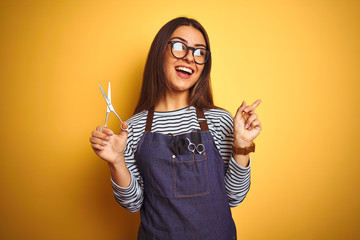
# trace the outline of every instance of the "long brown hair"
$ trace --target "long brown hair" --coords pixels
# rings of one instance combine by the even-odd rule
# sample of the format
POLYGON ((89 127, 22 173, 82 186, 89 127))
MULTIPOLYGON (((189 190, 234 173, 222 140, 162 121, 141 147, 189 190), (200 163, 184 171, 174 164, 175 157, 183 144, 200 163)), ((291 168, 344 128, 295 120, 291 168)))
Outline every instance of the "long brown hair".
MULTIPOLYGON (((167 83, 163 67, 164 57, 168 42, 173 32, 180 26, 191 26, 199 30, 203 34, 206 44, 207 51, 210 51, 210 42, 206 31, 200 23, 194 19, 183 17, 178 17, 168 22, 159 30, 152 43, 145 66, 141 91, 139 100, 135 109, 134 114, 135 114, 143 110, 147 110, 155 105, 161 98, 165 98, 166 91, 170 89, 167 83)), ((211 64, 212 60, 210 55, 198 80, 189 90, 190 92, 190 105, 204 109, 217 108, 213 103, 213 98, 212 94, 210 78, 211 64)))

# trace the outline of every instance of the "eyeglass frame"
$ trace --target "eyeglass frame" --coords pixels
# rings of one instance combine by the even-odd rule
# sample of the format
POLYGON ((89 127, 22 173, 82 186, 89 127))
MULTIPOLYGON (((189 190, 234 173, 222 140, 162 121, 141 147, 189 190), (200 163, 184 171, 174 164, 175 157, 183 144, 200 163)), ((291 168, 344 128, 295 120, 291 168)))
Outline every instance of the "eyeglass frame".
POLYGON ((200 48, 202 47, 197 48, 191 47, 187 45, 183 42, 179 41, 169 41, 168 44, 171 44, 171 49, 170 49, 173 56, 178 59, 182 59, 186 57, 188 54, 189 53, 189 49, 192 50, 192 54, 195 62, 196 63, 200 65, 201 65, 205 64, 208 60, 211 54, 212 53, 205 48, 200 48), (180 43, 186 46, 186 52, 184 56, 180 58, 175 56, 173 52, 173 45, 176 43, 180 43), (195 56, 194 53, 197 49, 201 49, 206 51, 207 55, 204 63, 199 63, 195 60, 195 56))

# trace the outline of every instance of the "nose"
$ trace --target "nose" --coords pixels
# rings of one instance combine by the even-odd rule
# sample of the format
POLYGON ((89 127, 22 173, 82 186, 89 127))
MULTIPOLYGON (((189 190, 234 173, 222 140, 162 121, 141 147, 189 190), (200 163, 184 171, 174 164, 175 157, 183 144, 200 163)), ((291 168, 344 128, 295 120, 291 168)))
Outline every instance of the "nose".
POLYGON ((186 61, 190 62, 194 62, 194 58, 193 53, 194 49, 189 49, 188 53, 187 54, 184 58, 186 61))

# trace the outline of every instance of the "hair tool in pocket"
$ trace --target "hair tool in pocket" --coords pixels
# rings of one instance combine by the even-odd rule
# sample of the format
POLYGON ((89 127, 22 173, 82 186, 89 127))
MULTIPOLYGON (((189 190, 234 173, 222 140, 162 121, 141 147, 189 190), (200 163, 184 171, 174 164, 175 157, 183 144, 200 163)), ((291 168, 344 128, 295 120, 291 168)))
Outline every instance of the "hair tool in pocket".
POLYGON ((170 147, 172 151, 175 155, 181 155, 183 154, 186 147, 186 142, 185 138, 181 137, 177 139, 176 139, 174 135, 170 134, 171 135, 170 146, 170 147))
POLYGON ((188 138, 186 138, 188 142, 188 150, 194 154, 197 152, 198 154, 202 154, 205 150, 205 146, 202 143, 201 136, 201 132, 202 131, 198 130, 190 133, 191 136, 191 140, 188 138), (192 140, 192 142, 190 141, 192 140))

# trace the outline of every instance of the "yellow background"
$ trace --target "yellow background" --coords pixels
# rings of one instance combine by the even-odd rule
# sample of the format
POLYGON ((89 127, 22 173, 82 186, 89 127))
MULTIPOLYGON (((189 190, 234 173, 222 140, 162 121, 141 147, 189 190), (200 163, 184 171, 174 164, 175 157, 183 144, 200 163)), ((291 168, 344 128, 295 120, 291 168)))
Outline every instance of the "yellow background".
MULTIPOLYGON (((227 109, 233 114, 244 99, 250 103, 259 98, 263 101, 257 109, 264 129, 257 139, 257 152, 253 154, 251 190, 243 203, 232 210, 240 239, 360 239, 359 155, 360 113, 359 109, 360 51, 360 1, 329 0, 217 1, 43 1, 0 1, 1 141, 0 164, 0 239, 135 239, 140 215, 129 213, 118 205, 113 198, 107 164, 94 155, 88 141, 92 129, 104 123, 106 106, 98 85, 105 87, 111 81, 113 105, 124 120, 131 116, 138 97, 145 60, 151 43, 158 30, 168 21, 180 15, 197 18, 207 29, 211 42, 213 60, 212 81, 216 104, 227 109)), ((110 126, 118 132, 118 122, 112 114, 110 126)))

